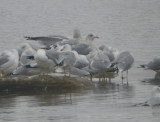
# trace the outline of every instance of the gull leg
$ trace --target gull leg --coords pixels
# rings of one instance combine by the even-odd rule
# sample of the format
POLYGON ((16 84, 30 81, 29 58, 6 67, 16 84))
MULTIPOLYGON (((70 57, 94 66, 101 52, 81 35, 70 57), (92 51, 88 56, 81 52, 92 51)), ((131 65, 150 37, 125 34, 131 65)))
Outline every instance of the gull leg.
POLYGON ((107 77, 106 78, 105 82, 107 83, 108 82, 107 77))
POLYGON ((104 71, 103 73, 103 81, 105 84, 105 77, 106 73, 104 71))
POLYGON ((108 82, 107 77, 108 79, 107 75, 107 71, 105 74, 105 80, 106 78, 105 82, 107 83, 108 82))
POLYGON ((90 74, 90 79, 92 83, 92 74, 90 74))
POLYGON ((128 69, 126 72, 127 77, 126 75, 127 79, 127 86, 128 84, 128 69))
POLYGON ((42 82, 45 81, 45 73, 43 72, 39 75, 39 79, 40 78, 42 82))
POLYGON ((70 101, 72 105, 72 93, 70 93, 70 101))
POLYGON ((111 84, 111 78, 109 76, 109 84, 111 84))
POLYGON ((64 66, 64 76, 66 76, 66 68, 64 66))
POLYGON ((65 93, 65 103, 66 101, 66 94, 68 93, 65 93))
POLYGON ((104 82, 106 82, 105 75, 103 76, 104 82))
POLYGON ((123 83, 123 78, 124 80, 123 72, 124 71, 121 72, 122 76, 121 79, 122 77, 122 85, 123 83))
POLYGON ((71 75, 71 67, 69 67, 69 78, 71 75))
POLYGON ((98 74, 99 80, 99 84, 101 81, 101 77, 99 72, 98 74))
POLYGON ((5 72, 4 74, 2 71, 1 75, 2 73, 2 78, 6 78, 5 72))

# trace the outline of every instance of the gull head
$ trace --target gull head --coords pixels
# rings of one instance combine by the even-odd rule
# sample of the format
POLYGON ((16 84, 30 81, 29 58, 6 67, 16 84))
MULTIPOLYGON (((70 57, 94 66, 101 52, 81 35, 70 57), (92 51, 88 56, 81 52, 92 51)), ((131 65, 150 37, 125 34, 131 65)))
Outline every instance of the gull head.
POLYGON ((96 38, 100 38, 97 36, 92 35, 94 34, 88 34, 86 38, 87 41, 92 41, 96 38))
POLYGON ((29 49, 32 48, 28 43, 23 43, 23 45, 22 43, 18 49, 17 50, 20 57, 21 55, 24 51, 29 49))
POLYGON ((27 43, 23 43, 21 46, 21 48, 23 51, 30 48, 32 47, 27 43))
POLYGON ((66 44, 62 47, 64 48, 60 50, 62 51, 71 51, 72 49, 70 45, 69 44, 66 44))
POLYGON ((81 33, 79 29, 77 28, 75 28, 73 34, 73 38, 77 40, 78 41, 82 41, 81 33))

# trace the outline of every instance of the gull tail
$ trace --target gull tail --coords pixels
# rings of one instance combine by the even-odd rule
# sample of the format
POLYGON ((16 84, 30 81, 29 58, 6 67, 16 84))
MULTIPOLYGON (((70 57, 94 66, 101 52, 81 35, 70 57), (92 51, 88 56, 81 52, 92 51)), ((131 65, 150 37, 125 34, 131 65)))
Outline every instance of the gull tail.
POLYGON ((25 65, 26 68, 38 68, 38 66, 37 66, 25 65))
POLYGON ((132 105, 133 106, 150 106, 148 103, 148 101, 145 101, 147 102, 139 103, 132 105))
POLYGON ((26 38, 27 40, 31 40, 35 37, 24 36, 24 38, 26 38))
POLYGON ((106 72, 111 73, 117 73, 118 75, 119 71, 118 67, 111 67, 107 69, 106 72))
POLYGON ((140 66, 136 68, 147 68, 146 65, 147 64, 141 64, 143 65, 138 65, 140 66))
POLYGON ((28 40, 35 40, 35 41, 40 39, 45 37, 34 37, 24 36, 24 38, 26 38, 28 40))

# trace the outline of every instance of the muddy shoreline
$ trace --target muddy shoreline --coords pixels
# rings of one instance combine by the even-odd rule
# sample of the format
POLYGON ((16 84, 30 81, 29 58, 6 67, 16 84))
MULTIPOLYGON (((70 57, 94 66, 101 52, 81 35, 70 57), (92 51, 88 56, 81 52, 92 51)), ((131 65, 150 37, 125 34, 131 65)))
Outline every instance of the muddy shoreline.
POLYGON ((85 78, 76 77, 62 76, 55 77, 53 76, 45 76, 41 77, 41 76, 30 77, 24 76, 20 76, 22 77, 16 77, 4 78, 0 78, 0 92, 13 92, 20 91, 24 92, 24 91, 28 92, 35 91, 35 92, 42 91, 50 91, 67 90, 71 90, 87 88, 92 87, 93 83, 89 80, 85 78))

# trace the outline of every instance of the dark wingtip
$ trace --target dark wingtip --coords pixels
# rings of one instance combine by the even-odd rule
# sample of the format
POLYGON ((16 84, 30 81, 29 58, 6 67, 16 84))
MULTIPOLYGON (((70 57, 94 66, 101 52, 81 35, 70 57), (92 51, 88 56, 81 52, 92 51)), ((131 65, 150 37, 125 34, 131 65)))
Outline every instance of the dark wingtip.
POLYGON ((25 36, 23 37, 27 39, 27 40, 31 40, 32 38, 33 37, 25 36))
POLYGON ((34 60, 34 56, 27 56, 27 60, 28 59, 34 60))
POLYGON ((145 68, 146 65, 142 64, 144 65, 138 65, 140 66, 136 68, 145 68))
POLYGON ((38 68, 38 66, 37 66, 25 65, 26 68, 38 68))
POLYGON ((25 65, 26 68, 31 68, 31 66, 29 65, 25 65))

